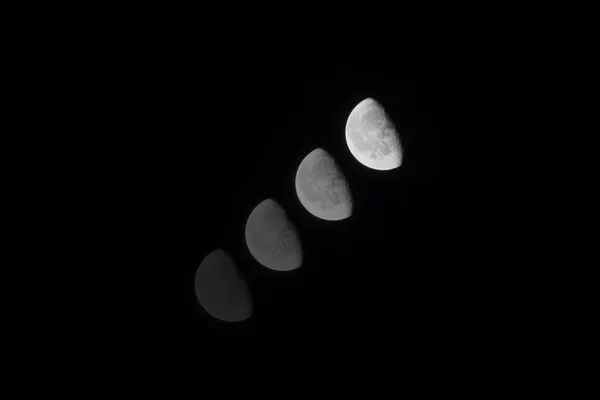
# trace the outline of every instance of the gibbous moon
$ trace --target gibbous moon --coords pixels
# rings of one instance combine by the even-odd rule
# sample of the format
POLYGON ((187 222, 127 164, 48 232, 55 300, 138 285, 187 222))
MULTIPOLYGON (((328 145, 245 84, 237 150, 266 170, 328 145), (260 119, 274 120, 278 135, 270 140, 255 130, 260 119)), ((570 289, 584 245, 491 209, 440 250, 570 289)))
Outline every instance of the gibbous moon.
POLYGON ((279 203, 272 199, 266 199, 254 208, 247 220, 245 231, 246 243, 251 254, 259 263, 268 268, 278 271, 290 271, 298 268, 302 265, 303 255, 300 239, 296 229, 279 203))
POLYGON ((204 258, 196 272, 195 281, 195 292, 201 306, 212 316, 220 320, 228 322, 237 322, 245 320, 251 317, 253 312, 253 303, 250 291, 245 279, 238 269, 232 257, 222 249, 217 249, 204 258))
POLYGON ((332 221, 341 220, 347 218, 352 214, 353 206, 353 201, 347 180, 330 154, 321 148, 317 148, 307 155, 300 164, 297 171, 295 183, 298 197, 301 203, 310 213, 319 218, 332 221))
POLYGON ((345 129, 346 141, 352 155, 362 164, 372 169, 381 170, 390 170, 400 166, 403 158, 403 151, 400 138, 393 123, 389 118, 381 105, 371 97, 359 102, 351 112, 348 118, 345 129))

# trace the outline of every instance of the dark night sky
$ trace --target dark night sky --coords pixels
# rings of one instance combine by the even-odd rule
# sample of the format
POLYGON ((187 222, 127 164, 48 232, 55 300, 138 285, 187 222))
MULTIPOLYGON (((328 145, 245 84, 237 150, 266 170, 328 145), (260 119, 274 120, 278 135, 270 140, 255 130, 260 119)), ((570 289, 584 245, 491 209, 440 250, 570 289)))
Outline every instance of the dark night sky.
POLYGON ((493 278, 501 271, 502 255, 492 250, 490 224, 503 218, 501 209, 490 213, 489 200, 493 195, 484 168, 489 133, 496 128, 489 125, 480 93, 493 89, 477 71, 478 59, 466 64, 459 54, 450 52, 416 58, 419 62, 403 63, 397 56, 367 62, 359 59, 342 62, 338 57, 312 58, 289 51, 286 56, 259 54, 248 59, 233 51, 221 57, 153 56, 120 70, 120 100, 106 109, 127 116, 119 122, 128 135, 117 136, 119 177, 113 184, 120 195, 109 200, 122 214, 118 246, 127 250, 126 269, 114 268, 119 296, 107 333, 126 346, 151 346, 157 351, 184 353, 191 349, 209 351, 205 343, 256 345, 289 342, 326 344, 344 339, 354 343, 393 347, 403 342, 417 349, 432 343, 472 340, 498 328, 511 295, 499 289, 493 278), (220 247, 232 255, 248 281, 255 300, 254 317, 242 324, 224 324, 210 318, 199 305, 194 294, 194 273, 205 255, 220 247), (255 205, 269 196, 280 202, 298 228, 306 255, 302 268, 288 273, 274 273, 253 260, 244 242, 245 220, 255 205), (341 222, 327 222, 310 215, 297 199, 294 187, 295 170, 304 156, 318 146, 331 152, 348 178, 357 204, 353 216, 341 222), (382 103, 399 129, 405 150, 405 162, 399 169, 383 172, 368 169, 355 160, 345 145, 344 128, 348 114, 357 103, 370 95, 382 103))
MULTIPOLYGON (((51 30, 34 34, 33 45, 23 47, 26 78, 7 77, 20 85, 29 80, 36 90, 19 90, 42 110, 28 113, 18 134, 28 155, 15 166, 32 169, 36 179, 48 179, 44 186, 23 179, 34 191, 19 217, 41 211, 54 219, 39 229, 23 222, 23 227, 50 243, 49 250, 31 246, 29 253, 44 256, 41 273, 26 268, 24 298, 36 297, 34 313, 22 316, 33 323, 30 342, 53 352, 44 371, 57 368, 69 348, 82 362, 66 362, 87 375, 86 363, 99 367, 100 387, 116 369, 143 378, 139 387, 155 387, 146 373, 190 364, 224 372, 282 372, 305 354, 311 363, 297 382, 299 387, 314 377, 312 366, 328 367, 320 358, 335 353, 349 356, 337 363, 357 371, 412 366, 412 359, 435 366, 446 350, 453 352, 452 364, 468 353, 487 357, 491 351, 503 352, 515 343, 526 349, 547 333, 530 330, 543 310, 553 315, 554 306, 536 292, 560 248, 536 233, 538 228, 549 238, 557 209, 546 200, 563 190, 554 177, 563 174, 561 152, 541 150, 554 116, 547 117, 546 103, 571 103, 570 96, 557 100, 549 65, 559 65, 554 40, 547 40, 551 61, 532 62, 547 32, 531 28, 536 37, 526 42, 496 8, 485 12, 449 5, 453 12, 429 5, 420 16, 391 8, 347 7, 350 15, 330 17, 308 5, 287 10, 245 11, 227 2, 224 12, 202 4, 193 12, 146 6, 130 10, 109 10, 106 20, 98 10, 72 19, 77 28, 50 18, 51 30), (200 307, 194 292, 194 274, 205 256, 219 247, 230 254, 247 280, 254 299, 254 316, 248 321, 231 325, 214 320, 200 307), (349 152, 343 130, 352 107, 369 96, 381 103, 398 128, 405 152, 402 167, 387 172, 364 168, 349 152), (304 252, 303 266, 287 273, 268 270, 252 258, 245 244, 244 227, 251 210, 267 197, 280 202, 298 229, 304 252), (352 217, 342 221, 322 221, 305 210, 295 194, 294 177, 302 158, 319 146, 331 153, 347 178, 356 204, 352 217), (313 20, 295 14, 301 11, 319 15, 328 34, 321 33, 313 20), (534 196, 542 180, 551 181, 552 192, 548 197, 534 196), (291 364, 259 363, 270 355, 291 360, 291 364), (384 358, 381 363, 362 363, 361 354, 384 358), (237 366, 240 359, 253 360, 249 370, 237 366), (25 126, 28 120, 41 123, 41 129, 25 126), (226 369, 214 367, 222 359, 226 369), (73 253, 74 267, 66 266, 73 253), (550 160, 538 162, 540 153, 550 160)), ((199 375, 189 381, 201 389, 209 379, 199 375)), ((574 265, 569 261, 562 263, 560 276, 574 265)), ((28 371, 38 362, 23 356, 28 371)), ((506 7, 505 12, 521 15, 521 10, 506 7)), ((559 293, 560 285, 544 287, 559 293)))

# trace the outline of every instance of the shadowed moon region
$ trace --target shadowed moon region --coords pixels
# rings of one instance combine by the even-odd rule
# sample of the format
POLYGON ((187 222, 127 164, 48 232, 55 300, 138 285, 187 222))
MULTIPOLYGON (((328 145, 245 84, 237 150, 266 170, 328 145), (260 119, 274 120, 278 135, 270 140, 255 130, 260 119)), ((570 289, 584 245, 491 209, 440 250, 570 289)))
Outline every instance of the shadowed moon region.
POLYGON ((217 249, 204 258, 197 270, 195 278, 195 290, 198 301, 207 313, 219 320, 229 322, 239 322, 250 318, 253 313, 253 302, 250 290, 245 279, 237 267, 233 258, 223 250, 217 249))
POLYGON ((331 155, 322 148, 317 148, 307 155, 299 165, 296 175, 295 183, 297 195, 301 203, 312 215, 325 220, 335 221, 347 218, 352 214, 353 206, 353 200, 348 183, 344 175, 331 155))
POLYGON ((245 235, 248 248, 253 257, 261 264, 270 269, 278 271, 290 271, 300 267, 303 259, 303 253, 300 239, 296 228, 290 220, 282 206, 273 199, 266 199, 255 207, 249 216, 246 224, 245 235))

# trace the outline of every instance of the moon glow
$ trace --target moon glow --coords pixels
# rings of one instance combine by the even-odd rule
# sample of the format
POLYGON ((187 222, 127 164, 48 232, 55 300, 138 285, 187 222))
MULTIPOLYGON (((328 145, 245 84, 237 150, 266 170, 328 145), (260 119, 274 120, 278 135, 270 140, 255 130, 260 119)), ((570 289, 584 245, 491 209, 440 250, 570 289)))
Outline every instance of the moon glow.
POLYGON ((278 271, 290 271, 298 268, 302 265, 303 254, 300 239, 295 227, 288 217, 282 206, 273 199, 266 199, 254 208, 247 220, 245 232, 246 241, 249 251, 258 262, 267 268, 278 271))
POLYGON ((208 314, 217 319, 228 322, 237 322, 245 320, 251 317, 253 312, 253 303, 251 293, 245 279, 237 267, 232 257, 222 249, 217 249, 204 258, 197 270, 195 278, 195 290, 198 301, 208 314))
POLYGON ((295 182, 297 195, 301 203, 310 213, 319 218, 326 220, 335 221, 347 218, 352 214, 353 206, 353 201, 348 183, 344 175, 331 155, 322 148, 316 148, 303 159, 298 168, 295 182))
POLYGON ((371 98, 367 98, 354 107, 349 116, 345 128, 346 141, 352 155, 362 164, 372 169, 381 170, 389 170, 399 167, 402 163, 403 151, 400 138, 393 123, 389 118, 384 109, 378 102, 371 98))

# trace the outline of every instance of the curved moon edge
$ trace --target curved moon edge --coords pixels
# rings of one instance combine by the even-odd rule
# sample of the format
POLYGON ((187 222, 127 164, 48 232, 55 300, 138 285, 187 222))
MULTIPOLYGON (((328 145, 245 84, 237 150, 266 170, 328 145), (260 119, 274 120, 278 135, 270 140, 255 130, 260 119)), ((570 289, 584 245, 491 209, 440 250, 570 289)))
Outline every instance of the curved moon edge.
POLYGON ((347 136, 346 139, 347 145, 351 153, 358 162, 367 167, 373 169, 383 171, 395 169, 401 166, 403 161, 403 149, 401 145, 397 145, 391 153, 379 158, 374 158, 366 154, 357 148, 353 139, 347 136))
POLYGON ((351 153, 361 164, 372 169, 381 170, 389 170, 397 168, 402 165, 403 157, 403 149, 400 137, 393 122, 389 118, 385 110, 377 101, 372 98, 367 98, 356 105, 352 110, 347 119, 345 129, 345 136, 347 145, 351 153), (371 128, 369 133, 365 132, 367 130, 366 123, 363 119, 366 113, 372 110, 373 109, 382 122, 375 122, 376 128, 371 128), (363 149, 358 143, 361 139, 364 141, 363 149), (385 130, 389 132, 386 136, 381 132, 385 130))
POLYGON ((304 208, 312 215, 321 219, 329 221, 338 221, 351 217, 353 210, 353 201, 351 196, 346 199, 341 203, 332 208, 323 208, 321 205, 309 200, 304 194, 301 188, 296 185, 296 191, 299 199, 304 208))
POLYGON ((328 152, 321 148, 317 148, 311 152, 303 159, 298 167, 296 174, 295 183, 296 192, 301 204, 309 213, 318 218, 330 221, 339 221, 347 218, 352 214, 353 208, 353 200, 351 192, 344 174, 339 167, 335 160, 328 152), (326 169, 334 172, 325 176, 317 176, 312 166, 323 159, 328 164, 326 169), (327 199, 334 192, 339 199, 338 203, 333 205, 325 206, 327 199), (304 187, 307 181, 310 183, 310 190, 304 187), (306 190, 311 191, 311 196, 307 195, 306 190), (337 181, 337 185, 333 186, 335 181, 337 181))
POLYGON ((195 279, 195 290, 197 299, 204 310, 213 317, 224 322, 241 322, 250 318, 253 314, 253 300, 249 286, 230 255, 221 249, 217 249, 204 258, 197 269, 195 279))
POLYGON ((284 208, 275 200, 268 198, 256 206, 250 214, 246 223, 245 236, 247 248, 256 261, 265 267, 277 271, 289 271, 297 269, 302 265, 303 253, 301 241, 295 226, 290 220, 284 208))

